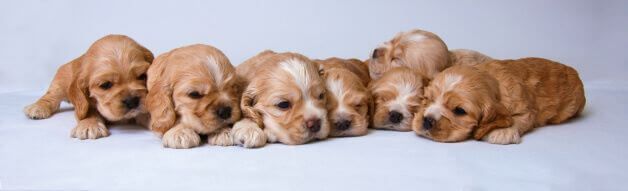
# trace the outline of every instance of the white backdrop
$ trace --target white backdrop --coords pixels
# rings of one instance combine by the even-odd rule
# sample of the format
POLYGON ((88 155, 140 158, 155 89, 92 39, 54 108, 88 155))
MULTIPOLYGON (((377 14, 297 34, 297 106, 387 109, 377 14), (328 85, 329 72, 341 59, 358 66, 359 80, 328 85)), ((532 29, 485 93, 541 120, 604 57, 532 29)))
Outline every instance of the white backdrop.
POLYGON ((399 31, 420 28, 435 32, 443 38, 450 48, 468 48, 477 50, 497 58, 516 58, 528 56, 536 56, 550 58, 576 67, 587 84, 598 81, 623 81, 628 79, 624 74, 628 67, 628 3, 624 1, 565 0, 555 1, 538 0, 524 1, 374 1, 370 2, 357 0, 339 2, 334 0, 280 1, 132 1, 123 0, 105 1, 50 1, 17 0, 13 1, 0 1, 0 92, 23 90, 45 90, 57 67, 83 53, 92 42, 108 33, 127 34, 157 54, 177 47, 194 43, 208 43, 222 50, 236 64, 264 49, 299 52, 313 58, 321 58, 334 56, 365 58, 374 46, 390 38, 399 31))

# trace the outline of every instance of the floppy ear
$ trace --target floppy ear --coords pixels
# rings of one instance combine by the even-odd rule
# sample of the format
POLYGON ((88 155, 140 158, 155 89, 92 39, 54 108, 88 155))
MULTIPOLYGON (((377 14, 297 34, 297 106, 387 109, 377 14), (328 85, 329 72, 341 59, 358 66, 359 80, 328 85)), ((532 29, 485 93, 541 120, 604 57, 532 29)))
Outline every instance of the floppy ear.
POLYGON ((473 138, 477 140, 481 140, 484 136, 493 130, 501 128, 511 127, 512 123, 512 118, 509 111, 507 110, 505 106, 500 103, 496 102, 491 105, 492 106, 485 107, 483 112, 479 123, 477 128, 475 129, 473 134, 473 138))
POLYGON ((242 95, 241 104, 241 110, 244 117, 242 118, 249 118, 255 122, 259 127, 263 129, 264 128, 263 123, 262 115, 253 107, 256 103, 257 89, 254 83, 252 83, 247 86, 242 95))
POLYGON ((172 100, 172 88, 161 79, 155 81, 151 88, 146 97, 146 106, 149 111, 151 118, 149 125, 149 129, 158 133, 162 135, 171 128, 173 127, 176 121, 176 115, 174 110, 174 106, 172 100))
POLYGON ((148 62, 150 63, 148 64, 152 64, 152 63, 154 59, 154 56, 152 52, 146 48, 140 45, 139 46, 139 47, 142 52, 144 56, 144 59, 148 62))
POLYGON ((74 71, 70 85, 69 83, 67 94, 69 102, 72 103, 75 109, 75 114, 77 119, 81 120, 86 118, 89 110, 89 103, 88 96, 89 92, 86 80, 87 77, 83 75, 82 69, 83 61, 83 55, 75 59, 69 63, 72 67, 72 71, 74 71))

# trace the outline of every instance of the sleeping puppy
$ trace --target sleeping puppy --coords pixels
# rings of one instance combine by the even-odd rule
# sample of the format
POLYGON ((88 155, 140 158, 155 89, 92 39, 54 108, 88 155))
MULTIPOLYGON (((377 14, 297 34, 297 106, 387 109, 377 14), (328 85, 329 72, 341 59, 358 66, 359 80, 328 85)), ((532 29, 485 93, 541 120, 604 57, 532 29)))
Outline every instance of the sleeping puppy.
POLYGON ((349 59, 329 58, 325 60, 316 60, 322 70, 323 76, 326 82, 327 92, 327 106, 328 116, 331 126, 330 136, 338 137, 345 136, 359 136, 364 135, 368 132, 369 118, 369 109, 372 105, 370 94, 367 88, 370 79, 367 66, 362 61, 355 59, 349 59))
POLYGON ((244 81, 245 88, 241 101, 241 107, 244 118, 235 124, 231 132, 231 136, 235 144, 250 148, 263 146, 267 142, 279 142, 290 145, 301 144, 317 139, 325 139, 328 135, 330 130, 327 118, 326 103, 326 92, 324 80, 318 75, 318 67, 315 63, 304 56, 294 53, 277 53, 270 51, 265 51, 237 66, 237 76, 244 81))
POLYGON ((413 129, 417 134, 439 142, 456 142, 471 138, 495 144, 507 144, 520 143, 522 135, 536 127, 551 124, 560 123, 577 115, 583 110, 585 103, 583 85, 577 73, 573 68, 549 60, 538 58, 525 58, 517 60, 494 61, 473 67, 463 66, 457 66, 449 68, 438 75, 425 90, 426 106, 417 113, 413 121, 413 129))
POLYGON ((162 138, 163 146, 170 148, 191 148, 199 145, 201 140, 199 134, 209 134, 208 140, 209 144, 226 146, 232 144, 226 128, 240 118, 238 82, 234 68, 226 56, 219 49, 206 45, 197 44, 178 48, 158 56, 148 71, 148 80, 147 84, 149 91, 147 97, 147 107, 151 115, 150 129, 162 138))
POLYGON ((377 129, 386 129, 400 131, 410 131, 413 115, 419 108, 422 98, 424 86, 427 84, 427 79, 417 72, 405 67, 398 67, 392 69, 387 72, 379 79, 374 81, 369 85, 369 89, 373 97, 374 103, 374 109, 372 122, 372 126, 377 129))
POLYGON ((31 119, 43 119, 49 117, 58 110, 62 100, 67 100, 74 105, 78 124, 72 131, 71 136, 80 139, 95 139, 108 136, 109 132, 105 124, 109 122, 123 122, 132 120, 141 123, 147 118, 143 102, 147 92, 146 85, 146 72, 153 59, 153 54, 148 50, 127 36, 119 35, 108 35, 94 42, 84 54, 59 68, 47 92, 36 102, 24 108, 24 112, 31 119))
POLYGON ((416 29, 411 31, 399 33, 391 40, 382 44, 373 50, 368 66, 371 78, 374 80, 381 78, 385 72, 393 68, 404 66, 417 71, 418 73, 427 78, 430 79, 439 72, 450 66, 448 49, 445 43, 436 35, 430 32, 416 29))
POLYGON ((469 66, 473 66, 488 62, 495 60, 494 59, 479 52, 473 50, 465 49, 456 49, 454 50, 450 50, 449 58, 450 66, 463 65, 469 66))

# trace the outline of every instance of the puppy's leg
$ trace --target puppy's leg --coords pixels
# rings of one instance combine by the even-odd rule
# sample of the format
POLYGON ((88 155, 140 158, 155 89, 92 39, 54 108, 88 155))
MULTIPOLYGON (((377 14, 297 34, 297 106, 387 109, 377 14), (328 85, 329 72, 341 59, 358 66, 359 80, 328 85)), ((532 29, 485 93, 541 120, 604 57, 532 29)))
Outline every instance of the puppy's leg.
POLYGON ((177 124, 172 128, 167 131, 163 136, 162 140, 163 146, 168 148, 183 149, 191 148, 200 145, 201 139, 199 135, 191 128, 186 127, 181 124, 177 124))
POLYGON ((71 69, 69 63, 61 67, 56 74, 47 91, 41 98, 34 103, 25 107, 23 110, 27 117, 34 119, 43 119, 48 118, 55 112, 59 109, 60 103, 66 97, 65 93, 65 89, 69 86, 71 74, 69 70, 71 69))
POLYGON ((267 141, 267 137, 261 128, 255 122, 247 118, 245 118, 235 123, 231 131, 231 137, 235 145, 240 145, 247 148, 255 148, 260 147, 265 145, 267 141))
POLYGON ((231 146, 233 145, 233 141, 230 133, 231 129, 229 128, 222 128, 208 135, 208 143, 209 145, 226 146, 231 146))
POLYGON ((527 113, 517 115, 513 117, 513 126, 506 128, 496 129, 487 134, 483 139, 488 142, 494 144, 500 144, 504 145, 509 144, 519 144, 521 141, 521 136, 532 129, 534 126, 534 119, 532 113, 527 112, 527 113))
POLYGON ((91 113, 87 118, 80 120, 75 128, 71 131, 71 137, 81 139, 81 140, 88 139, 95 139, 109 136, 110 134, 107 128, 104 123, 102 117, 95 113, 91 113))

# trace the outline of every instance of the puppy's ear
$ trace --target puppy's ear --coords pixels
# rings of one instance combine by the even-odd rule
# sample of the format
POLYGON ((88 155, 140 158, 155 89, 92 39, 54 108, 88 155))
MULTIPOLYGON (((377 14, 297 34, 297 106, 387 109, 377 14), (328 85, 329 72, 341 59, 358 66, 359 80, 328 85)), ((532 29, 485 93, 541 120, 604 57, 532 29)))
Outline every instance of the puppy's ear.
POLYGON ((256 103, 256 98, 258 90, 257 90, 255 82, 253 82, 247 86, 242 95, 241 104, 241 110, 244 118, 249 118, 253 120, 259 127, 264 128, 263 123, 262 115, 253 107, 256 103))
POLYGON ((173 92, 171 87, 161 79, 155 81, 151 88, 146 97, 146 106, 149 111, 151 118, 149 125, 149 129, 162 135, 167 131, 174 126, 176 119, 176 115, 174 110, 174 106, 172 100, 172 96, 173 92))
POLYGON ((496 102, 491 105, 487 107, 484 107, 482 115, 479 123, 477 128, 475 129, 473 134, 473 138, 477 140, 481 140, 484 136, 490 132, 495 129, 510 127, 512 124, 512 119, 509 112, 503 104, 496 102))
POLYGON ((142 52, 144 56, 144 59, 148 62, 150 63, 148 64, 152 64, 152 63, 154 59, 154 56, 152 52, 146 48, 140 45, 139 46, 139 47, 142 52))
POLYGON ((67 94, 68 100, 72 103, 75 108, 75 114, 77 119, 81 120, 86 118, 89 111, 89 103, 88 96, 89 92, 85 74, 83 74, 82 70, 83 60, 84 54, 80 57, 75 59, 69 63, 71 66, 73 71, 78 71, 73 74, 70 85, 69 85, 67 94))

